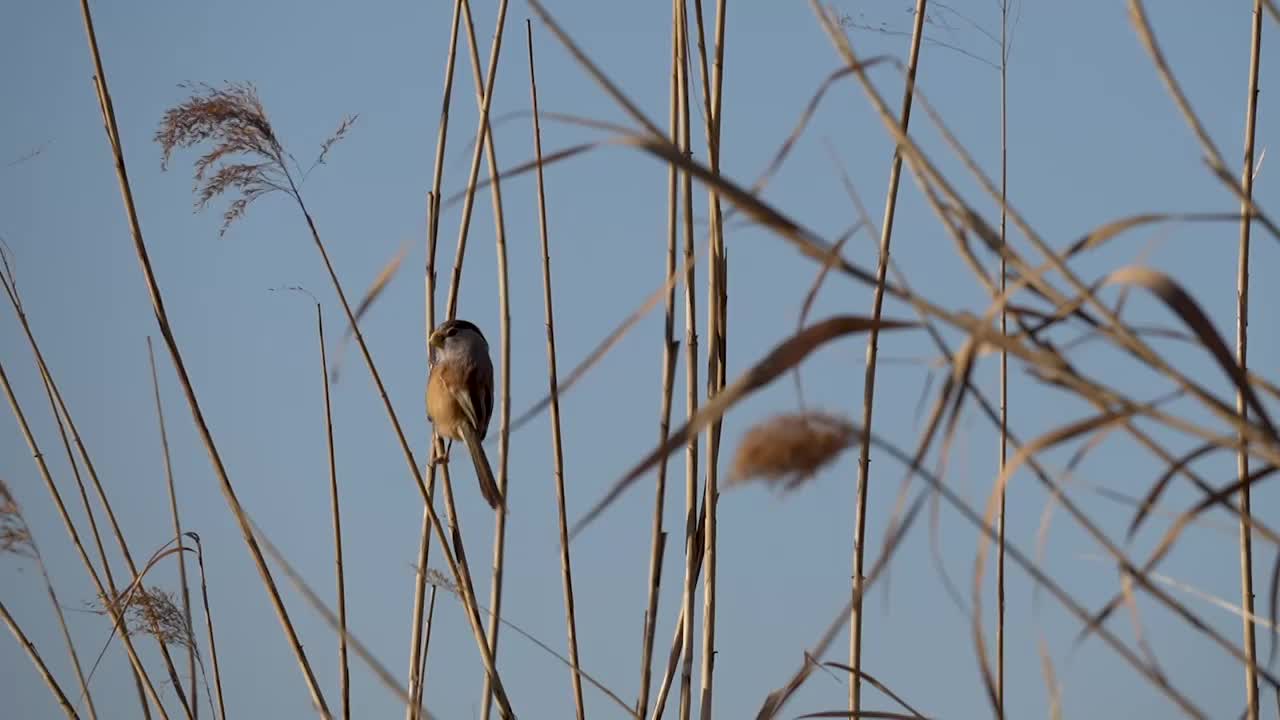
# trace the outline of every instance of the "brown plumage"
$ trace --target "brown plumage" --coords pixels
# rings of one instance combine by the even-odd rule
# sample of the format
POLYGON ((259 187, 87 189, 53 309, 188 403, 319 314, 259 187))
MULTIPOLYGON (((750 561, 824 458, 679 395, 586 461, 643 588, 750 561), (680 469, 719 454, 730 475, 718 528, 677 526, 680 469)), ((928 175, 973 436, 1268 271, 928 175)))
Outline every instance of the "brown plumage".
POLYGON ((502 506, 503 500, 482 445, 493 410, 493 369, 487 343, 478 327, 466 320, 453 320, 442 324, 432 333, 429 342, 435 357, 429 375, 426 395, 428 416, 440 436, 452 440, 460 440, 466 445, 475 466, 481 492, 488 504, 496 510, 502 506))

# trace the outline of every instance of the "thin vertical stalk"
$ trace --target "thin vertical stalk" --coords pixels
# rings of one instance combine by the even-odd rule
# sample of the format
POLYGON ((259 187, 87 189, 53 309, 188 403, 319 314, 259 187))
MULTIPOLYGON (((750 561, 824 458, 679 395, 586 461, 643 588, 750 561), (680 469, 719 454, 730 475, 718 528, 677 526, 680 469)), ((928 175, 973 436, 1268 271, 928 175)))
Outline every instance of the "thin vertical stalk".
MULTIPOLYGON (((426 660, 430 634, 430 621, 427 610, 426 575, 428 564, 431 530, 430 520, 424 510, 421 527, 413 606, 413 620, 411 632, 411 651, 409 661, 409 681, 407 692, 410 701, 406 703, 406 720, 417 720, 422 699, 426 660)), ((431 468, 430 473, 432 490, 434 490, 435 469, 431 468)), ((434 600, 434 587, 430 595, 434 600)))
MULTIPOLYGON (((487 146, 490 107, 492 99, 508 0, 499 0, 497 24, 491 49, 483 93, 480 97, 480 106, 475 146, 467 182, 454 264, 452 271, 446 314, 447 319, 456 318, 456 307, 467 243, 482 152, 487 146)), ((464 13, 470 14, 467 0, 462 0, 464 13)), ((490 172, 496 182, 498 173, 490 172)))
POLYGON ((558 392, 554 318, 551 285, 549 238, 547 219, 540 129, 531 20, 526 20, 536 171, 539 226, 542 254, 542 271, 547 340, 548 373, 550 393, 549 416, 551 426, 555 484, 560 536, 560 554, 566 617, 568 652, 572 669, 571 680, 577 720, 586 720, 580 675, 573 585, 569 547, 558 392))
MULTIPOLYGON (((433 171, 432 190, 428 192, 427 223, 427 245, 424 279, 425 324, 424 343, 435 327, 436 252, 439 226, 439 214, 444 156, 447 140, 458 32, 461 14, 462 0, 455 0, 451 26, 433 171)), ((426 658, 429 650, 429 627, 424 638, 423 623, 423 608, 427 584, 425 573, 428 566, 431 535, 430 514, 424 509, 419 547, 418 568, 415 579, 408 693, 415 702, 407 703, 405 720, 415 720, 419 713, 423 691, 426 658)), ((434 503, 436 468, 434 463, 428 465, 427 495, 426 504, 434 503)), ((433 449, 440 443, 434 432, 431 440, 433 449)), ((430 358, 429 344, 426 350, 430 358)))
MULTIPOLYGON (((422 643, 422 652, 419 663, 419 675, 424 681, 417 687, 417 694, 412 700, 421 708, 423 700, 423 690, 425 683, 425 674, 427 655, 429 648, 436 598, 437 588, 433 583, 430 587, 430 592, 426 615, 426 628, 425 637, 422 643)), ((420 573, 425 575, 425 565, 420 573)))
POLYGON ((188 531, 187 536, 192 538, 196 542, 198 568, 200 573, 200 577, 202 601, 206 622, 206 628, 209 640, 210 655, 213 669, 216 694, 220 719, 227 720, 225 701, 221 682, 219 658, 217 651, 212 616, 209 602, 206 573, 203 558, 203 549, 198 534, 188 531))
MULTIPOLYGON (((494 222, 499 292, 501 376, 499 426, 499 455, 496 481, 501 497, 507 498, 510 409, 510 316, 505 223, 495 142, 486 118, 485 126, 478 143, 484 147, 490 178, 490 192, 494 222)), ((487 639, 491 652, 496 660, 498 650, 505 556, 506 513, 500 510, 495 515, 492 574, 489 603, 490 611, 487 639)), ((481 108, 487 107, 484 72, 481 67, 469 2, 463 2, 462 9, 473 75, 477 106, 481 108)), ((489 720, 492 695, 492 679, 486 675, 481 702, 481 719, 489 720)), ((490 62, 498 62, 496 54, 490 62)))
MULTIPOLYGON (((152 380, 167 488, 174 531, 175 542, 180 544, 183 533, 181 524, 166 426, 161 399, 157 370, 151 337, 147 336, 148 357, 152 380)), ((199 701, 196 668, 196 656, 197 650, 192 620, 189 585, 185 553, 177 553, 184 619, 193 641, 188 645, 188 668, 190 680, 190 707, 193 720, 198 717, 199 701)))
MULTIPOLYGON (((665 456, 658 464, 650 557, 648 590, 642 646, 641 681, 637 703, 637 714, 644 718, 648 708, 652 669, 652 659, 664 555, 667 536, 663 523, 668 465, 665 456)), ((675 284, 668 285, 665 304, 662 369, 662 396, 660 416, 660 443, 664 443, 669 435, 678 345, 675 335, 675 284)), ((680 34, 678 28, 679 19, 673 1, 671 59, 669 82, 669 126, 671 143, 679 142, 679 92, 680 34)), ((668 169, 668 239, 664 277, 671 277, 675 273, 678 230, 678 207, 677 192, 679 172, 674 162, 668 169)))
MULTIPOLYGON (((648 579, 648 593, 643 629, 641 675, 636 710, 641 719, 647 715, 652 673, 652 660, 667 532, 663 529, 668 461, 665 456, 658 463, 648 579)), ((659 444, 664 445, 669 436, 678 345, 675 336, 675 284, 670 284, 667 290, 665 306, 662 363, 662 395, 660 415, 659 444)), ((670 278, 676 273, 676 252, 678 232, 677 167, 673 162, 668 168, 668 238, 664 278, 670 278)), ((669 84, 669 126, 672 144, 679 142, 678 118, 679 34, 677 28, 678 18, 673 9, 671 56, 669 84)))
MULTIPOLYGON (((693 604, 697 577, 694 571, 695 554, 701 555, 702 548, 694 547, 698 504, 698 440, 695 434, 688 442, 686 456, 686 558, 682 601, 683 617, 682 664, 680 680, 680 720, 689 720, 691 711, 691 692, 693 659, 694 617, 693 604)), ((697 327, 692 196, 692 176, 684 171, 681 175, 681 200, 683 208, 684 253, 686 265, 685 288, 686 350, 686 391, 687 417, 692 418, 698 407, 697 327)), ((677 15, 678 55, 679 147, 686 156, 691 153, 688 25, 686 0, 676 0, 675 11, 677 15)))
MULTIPOLYGON (((1237 286, 1237 327, 1236 358, 1242 370, 1247 369, 1247 342, 1251 213, 1254 170, 1254 155, 1262 23, 1262 0, 1255 0, 1252 15, 1251 48, 1244 153, 1241 187, 1243 194, 1241 218, 1237 286)), ((1240 491, 1240 536, 1241 591, 1247 710, 1248 720, 1256 720, 1259 716, 1259 685, 1258 681, 1255 627, 1253 622, 1254 602, 1252 567, 1252 543, 1250 525, 1250 486, 1246 483, 1240 491)), ((1242 438, 1237 461, 1239 476, 1243 479, 1249 475, 1248 448, 1242 438)), ((1236 408, 1242 418, 1248 415, 1246 402, 1242 392, 1237 389, 1236 408)))
MULTIPOLYGON (((679 666, 684 645, 684 616, 685 608, 681 606, 675 622, 673 637, 668 657, 668 663, 654 700, 653 707, 649 717, 655 720, 663 716, 669 692, 679 666)), ((703 542, 706 518, 706 508, 704 504, 699 514, 694 544, 695 552, 693 574, 695 580, 701 572, 703 542)))
POLYGON ((96 707, 68 626, 65 615, 53 585, 46 565, 33 539, 31 545, 35 559, 41 573, 44 584, 60 628, 77 681, 80 692, 80 697, 84 699, 88 715, 91 720, 97 720, 96 707))
POLYGON ((240 505, 200 407, 171 327, 156 278, 149 259, 133 199, 118 128, 91 16, 88 0, 81 0, 82 16, 93 64, 100 107, 112 152, 119 185, 136 253, 145 278, 157 321, 168 348, 196 424, 226 499, 236 517, 244 539, 250 551, 278 618, 293 650, 311 695, 313 703, 321 716, 329 719, 331 715, 268 567, 240 505))
MULTIPOLYGON (((2 362, 0 365, 0 384, 48 491, 72 542, 94 585, 96 591, 102 600, 105 611, 117 627, 124 627, 115 592, 109 594, 91 561, 71 518, 42 453, 10 384, 2 362)), ((128 632, 121 632, 120 637, 134 670, 135 678, 142 687, 142 705, 146 708, 148 699, 154 704, 158 713, 164 718, 168 717, 157 692, 139 657, 128 632)))
POLYGON ((67 716, 73 720, 78 720, 78 715, 65 694, 50 672, 33 644, 27 637, 10 614, 2 601, 0 601, 0 619, 3 619, 18 642, 23 648, 26 653, 67 716))
MULTIPOLYGON (((715 650, 717 559, 716 555, 718 492, 718 464, 722 422, 718 419, 707 428, 706 475, 703 506, 706 514, 703 553, 705 564, 700 706, 699 717, 709 720, 712 715, 713 677, 715 650)), ((720 200, 717 192, 711 188, 708 192, 708 345, 707 396, 710 400, 723 388, 725 381, 725 325, 727 318, 726 263, 720 200)), ((714 79, 709 77, 707 53, 701 0, 694 0, 706 127, 708 164, 711 171, 718 174, 720 170, 720 118, 724 44, 725 0, 717 0, 714 79)))
MULTIPOLYGON (((1006 487, 1002 485, 1000 489, 998 525, 997 566, 997 636, 996 640, 997 658, 996 683, 997 706, 1000 716, 1004 716, 1005 662, 1005 547, 1006 525, 1006 487)), ((1010 0, 1000 0, 1001 25, 1000 44, 1001 185, 1000 190, 1001 204, 999 233, 1001 248, 1007 243, 1007 79, 1008 57, 1008 20, 1010 0)), ((999 471, 1003 475, 1008 453, 1008 375, 1007 351, 1002 347, 1000 354, 999 379, 1000 432, 998 465, 999 471)), ((1007 267, 1006 254, 1002 251, 999 264, 999 286, 1001 294, 1005 294, 1007 282, 1007 267)), ((1000 332, 1007 335, 1007 308, 1002 305, 1000 316, 1000 332)))
POLYGON ((351 716, 350 690, 347 638, 347 623, 340 506, 337 475, 330 389, 328 379, 328 368, 321 304, 316 303, 318 338, 325 414, 327 457, 328 461, 333 529, 338 621, 339 629, 339 675, 342 698, 342 717, 349 720, 351 716))
MULTIPOLYGON (((864 554, 873 408, 878 348, 878 328, 873 326, 869 332, 866 354, 858 479, 856 502, 852 599, 849 664, 852 669, 849 690, 849 709, 851 713, 861 713, 863 584, 864 554)), ((899 182, 901 177, 902 154, 895 148, 892 161, 881 232, 876 284, 873 294, 872 319, 878 321, 881 315, 899 182)), ((916 0, 913 28, 902 103, 901 126, 905 132, 909 124, 916 70, 923 37, 927 0, 916 0)))

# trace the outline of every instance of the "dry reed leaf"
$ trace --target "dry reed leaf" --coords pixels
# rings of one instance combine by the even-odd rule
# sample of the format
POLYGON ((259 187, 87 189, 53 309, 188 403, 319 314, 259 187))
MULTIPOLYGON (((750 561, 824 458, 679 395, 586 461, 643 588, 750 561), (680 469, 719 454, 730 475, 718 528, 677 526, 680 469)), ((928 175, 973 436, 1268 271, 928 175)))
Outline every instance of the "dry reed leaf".
POLYGON ((1127 531, 1127 540, 1133 538, 1151 510, 1155 506, 1171 480, 1188 465, 1200 457, 1218 449, 1218 445, 1211 443, 1206 443, 1185 454, 1174 463, 1168 466, 1144 497, 1127 531))
POLYGON ((1050 720, 1061 720, 1061 687, 1057 680, 1055 669, 1043 636, 1038 637, 1037 648, 1041 661, 1041 668, 1049 698, 1049 710, 1050 720))
POLYGON ((877 679, 865 671, 857 670, 845 664, 833 661, 823 663, 828 667, 836 668, 857 676, 875 687, 911 713, 911 717, 921 720, 925 720, 925 716, 921 714, 898 695, 877 679))
MULTIPOLYGON (((1173 524, 1157 544, 1141 570, 1145 577, 1170 551, 1183 530, 1196 522, 1199 515, 1212 506, 1220 504, 1234 511, 1239 512, 1230 501, 1245 486, 1260 481, 1280 469, 1273 465, 1269 465, 1243 478, 1211 492, 1206 490, 1204 498, 1191 509, 1177 515, 1173 524)), ((1123 598, 1115 596, 1095 614, 1075 638, 1074 644, 1078 646, 1106 621, 1120 604, 1123 598)), ((1276 556, 1272 571, 1270 620, 1274 623, 1276 618, 1277 591, 1280 587, 1280 555, 1276 556)), ((1262 533, 1274 542, 1274 534, 1251 521, 1250 526, 1253 531, 1262 533)), ((1174 464, 1186 465, 1175 460, 1174 464)))
MULTIPOLYGON (((663 285, 652 294, 608 335, 575 367, 562 379, 557 381, 556 397, 562 399, 565 395, 587 371, 604 357, 636 323, 640 321, 684 276, 691 264, 705 253, 699 253, 692 257, 686 259, 679 269, 668 277, 663 285)), ((536 417, 551 404, 553 395, 547 394, 530 408, 509 424, 508 434, 513 433, 529 421, 536 417)))
POLYGON ((777 172, 795 145, 803 134, 826 94, 836 82, 850 75, 860 69, 865 70, 894 59, 888 56, 875 56, 861 63, 858 68, 845 66, 833 71, 820 85, 817 91, 811 97, 793 128, 758 179, 751 185, 751 192, 756 193, 762 191, 770 180, 777 172))
MULTIPOLYGON (((1148 290, 1159 299, 1184 322, 1200 341, 1202 347, 1211 354, 1259 418, 1271 441, 1277 441, 1277 436, 1269 415, 1254 392, 1245 374, 1206 314, 1188 293, 1167 274, 1149 268, 1129 266, 1117 270, 1109 274, 1102 284, 1136 285, 1148 290)), ((1230 414, 1234 414, 1233 410, 1225 410, 1230 414)))
POLYGON ((359 321, 388 285, 400 268, 412 241, 406 238, 401 244, 395 256, 385 265, 361 299, 352 314, 354 321, 347 324, 338 348, 333 366, 330 372, 330 381, 335 384, 339 379, 344 349, 359 321))
POLYGON ((1147 225, 1171 223, 1222 222, 1239 223, 1240 213, 1144 213, 1125 217, 1109 222, 1090 231, 1070 246, 1063 255, 1063 259, 1069 259, 1082 252, 1098 248, 1130 230, 1147 225))
POLYGON ((604 497, 576 522, 570 534, 571 539, 578 534, 645 472, 676 449, 684 446, 690 438, 724 415, 731 406, 769 383, 805 359, 810 353, 829 342, 846 335, 865 332, 875 327, 882 331, 917 327, 917 323, 897 320, 874 320, 865 316, 843 315, 833 317, 802 330, 776 346, 767 356, 744 373, 734 382, 718 393, 691 418, 614 484, 604 497))
POLYGON ((726 478, 727 484, 733 487, 754 479, 762 479, 771 484, 786 480, 783 490, 795 490, 823 467, 831 463, 855 442, 856 430, 852 423, 837 415, 813 412, 777 415, 749 429, 738 445, 731 473, 726 478))
MULTIPOLYGON (((364 295, 353 314, 356 323, 380 295, 400 268, 404 257, 410 246, 410 240, 406 239, 401 245, 395 256, 386 264, 364 295)), ((344 333, 344 339, 349 336, 355 325, 349 324, 344 333)))
MULTIPOLYGON (((501 182, 532 172, 540 165, 544 167, 555 163, 598 148, 611 143, 608 141, 595 141, 574 145, 543 156, 540 164, 538 160, 530 160, 502 171, 496 176, 497 180, 501 182)), ((473 187, 463 188, 445 199, 441 205, 441 211, 449 208, 464 200, 471 193, 485 188, 494 182, 494 177, 490 177, 483 180, 478 180, 473 187)))
POLYGON ((916 715, 905 715, 900 712, 885 712, 877 710, 861 710, 857 711, 847 710, 829 710, 825 712, 811 712, 807 715, 796 715, 796 720, 802 720, 806 717, 873 717, 877 720, 915 720, 916 715))

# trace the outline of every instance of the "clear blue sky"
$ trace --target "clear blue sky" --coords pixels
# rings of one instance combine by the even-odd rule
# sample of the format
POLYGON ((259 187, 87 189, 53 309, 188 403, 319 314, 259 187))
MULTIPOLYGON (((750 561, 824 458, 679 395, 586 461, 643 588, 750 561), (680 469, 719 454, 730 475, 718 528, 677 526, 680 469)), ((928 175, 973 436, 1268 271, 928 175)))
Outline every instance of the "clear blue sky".
MULTIPOLYGON (((331 598, 332 566, 323 422, 313 309, 306 296, 271 289, 303 284, 322 300, 332 338, 340 333, 339 307, 296 210, 282 196, 262 200, 222 239, 220 208, 193 215, 188 153, 164 174, 152 133, 187 81, 253 80, 287 148, 307 158, 347 112, 361 114, 355 129, 302 189, 350 295, 364 290, 405 239, 416 239, 402 271, 367 317, 364 330, 420 460, 426 457, 422 280, 425 195, 430 183, 451 3, 158 2, 96 3, 97 27, 145 237, 195 388, 242 501, 312 584, 331 598)), ((0 13, 0 223, 34 327, 138 556, 168 540, 169 519, 144 340, 157 331, 128 234, 94 94, 77 2, 11 2, 0 13)), ((1233 211, 1232 197, 1210 177, 1117 1, 1023 2, 1009 74, 1011 200, 1057 248, 1097 225, 1137 211, 1233 211)), ((852 451, 800 493, 782 499, 758 487, 722 496, 716 717, 743 718, 787 678, 848 596, 856 466, 852 451)), ((662 281, 666 170, 648 157, 614 147, 547 169, 560 368, 570 368, 662 281)), ((357 350, 348 346, 334 395, 351 629, 400 675, 405 665, 420 507, 417 494, 357 350)), ((229 712, 238 717, 309 717, 309 699, 165 361, 161 374, 185 526, 203 536, 229 712)), ((987 714, 966 612, 949 600, 920 523, 894 559, 890 587, 867 597, 865 668, 926 713, 957 718, 987 714)), ((747 184, 763 169, 838 58, 805 3, 730 3, 724 85, 723 170, 747 184)), ((651 313, 563 402, 569 514, 576 518, 657 439, 661 311, 651 313)), ((1168 716, 1173 707, 1097 639, 1072 650, 1078 624, 1013 568, 1008 587, 1008 703, 1011 717, 1040 717, 1048 704, 1036 644, 1047 643, 1070 717, 1168 716)), ((573 545, 582 665, 628 700, 637 688, 652 499, 652 473, 573 545)), ((848 83, 834 89, 765 198, 830 239, 855 220, 822 141, 828 137, 872 210, 881 207, 892 146, 860 91, 848 83)), ((548 425, 542 418, 512 436, 505 617, 558 649, 565 644, 548 425)), ((1150 3, 1157 33, 1208 129, 1232 164, 1241 158, 1250 2, 1150 3)), ((921 85, 988 172, 999 171, 998 72, 998 48, 955 13, 998 32, 996 1, 937 8, 931 38, 921 56, 921 85)), ((729 376, 735 376, 792 329, 815 267, 768 233, 738 224, 730 234, 729 376)), ((565 28, 651 118, 666 119, 670 18, 667 4, 563 2, 549 3, 565 28)), ((1087 280, 1142 257, 1178 277, 1231 337, 1236 227, 1226 224, 1146 228, 1079 263, 1087 280)), ((525 177, 504 185, 511 273, 512 409, 518 414, 547 392, 534 184, 525 177)), ((1144 596, 1143 626, 1170 678, 1213 717, 1235 717, 1243 706, 1241 666, 1144 596)), ((936 302, 979 310, 984 297, 912 182, 904 182, 894 241, 896 263, 936 302)), ((66 604, 76 609, 93 594, 9 412, 0 413, 0 474, 25 508, 66 604)), ((460 606, 442 595, 436 614, 426 702, 441 719, 477 716, 482 669, 460 606)), ((918 335, 885 336, 875 425, 905 447, 913 444, 926 369, 930 348, 918 335)), ((523 2, 510 4, 493 108, 502 166, 532 157, 523 2)), ((1078 469, 1072 495, 1121 540, 1129 510, 1089 489, 1099 485, 1138 496, 1160 469, 1129 440, 1113 436, 1078 469)), ((571 716, 567 670, 525 640, 504 631, 500 663, 514 705, 527 719, 571 716)), ((1236 603, 1239 574, 1232 521, 1220 512, 1190 532, 1163 572, 1236 603)), ((1057 512, 1042 563, 1079 600, 1095 607, 1119 587, 1099 548, 1057 512)), ((542 110, 625 121, 543 27, 534 25, 542 110)), ((75 684, 34 567, 9 557, 0 562, 0 594, 69 689, 75 684)), ((73 487, 34 367, 11 312, 0 312, 0 354, 65 494, 73 487)), ((805 365, 806 388, 825 409, 860 413, 864 339, 831 344, 805 365)), ((498 336, 495 254, 488 198, 475 209, 460 313, 498 336)), ((947 478, 978 506, 990 487, 997 445, 988 423, 972 411, 963 416, 947 478)), ((54 717, 58 709, 14 641, 0 639, 0 692, 8 718, 54 717)), ((1257 236, 1252 366, 1275 377, 1275 241, 1257 236)), ((1087 411, 1014 370, 1013 421, 1028 437, 1087 411)), ((464 184, 475 117, 470 64, 460 52, 445 182, 449 194, 464 184)), ((681 576, 682 462, 675 461, 668 510, 669 541, 656 655, 666 657, 681 576)), ((458 468, 462 521, 480 594, 486 598, 492 522, 464 464, 458 468)), ((284 593, 332 707, 337 705, 336 638, 290 587, 284 593)), ((938 533, 946 569, 968 599, 976 531, 944 506, 938 533)), ((92 683, 104 717, 127 717, 138 708, 118 642, 92 683)), ((1011 540, 1033 552, 1046 494, 1023 474, 1010 491, 1011 540)), ((750 424, 797 404, 790 382, 780 382, 737 408, 724 424, 727 454, 750 424)), ((874 453, 868 552, 875 558, 902 472, 892 460, 874 453)), ((1142 398, 1164 389, 1149 372, 1094 348, 1081 361, 1142 398)), ((817 672, 787 710, 793 714, 844 707, 846 677, 817 672)), ((398 705, 353 655, 353 699, 361 717, 393 717, 398 705)), ((909 31, 908 1, 836 4, 862 25, 909 31)), ((924 145, 981 210, 995 210, 918 114, 915 126, 924 145)), ((813 314, 868 311, 869 290, 833 276, 813 314)), ((95 657, 109 628, 100 617, 70 613, 82 657, 95 657)), ((1258 148, 1273 142, 1272 55, 1264 49, 1258 148)), ((1202 356, 1169 345, 1170 357, 1227 398, 1226 383, 1202 356)), ((855 29, 859 52, 906 54, 907 37, 855 29)), ((1240 619, 1187 594, 1178 597, 1235 642, 1240 619)), ((582 129, 544 121, 544 148, 563 148, 590 135, 582 129)), ((449 267, 460 215, 456 207, 441 218, 441 262, 449 267)), ((495 4, 476 3, 477 34, 487 59, 495 4)), ((1225 456, 1197 466, 1215 483, 1230 480, 1233 464, 1225 456)), ((1149 299, 1134 297, 1132 317, 1172 323, 1149 299)), ((870 268, 873 244, 860 234, 846 254, 870 268)), ((622 714, 587 687, 591 717, 622 714)), ((1256 193, 1269 206, 1275 173, 1264 163, 1256 193)), ((896 104, 900 76, 885 68, 876 77, 896 104)), ((1132 546, 1143 559, 1163 518, 1132 546)), ((1259 544, 1256 561, 1263 579, 1275 550, 1259 544)), ((1131 622, 1118 615, 1108 626, 1132 643, 1131 622)), ((1264 486, 1254 502, 1265 513, 1277 496, 1264 486)), ((176 569, 164 567, 154 579, 176 590, 176 569)), ((993 392, 995 365, 984 365, 977 379, 993 392)), ((1184 508, 1193 496, 1176 487, 1171 507, 1184 508)), ((872 689, 868 707, 895 709, 872 689)), ((843 636, 828 659, 846 659, 843 636)))

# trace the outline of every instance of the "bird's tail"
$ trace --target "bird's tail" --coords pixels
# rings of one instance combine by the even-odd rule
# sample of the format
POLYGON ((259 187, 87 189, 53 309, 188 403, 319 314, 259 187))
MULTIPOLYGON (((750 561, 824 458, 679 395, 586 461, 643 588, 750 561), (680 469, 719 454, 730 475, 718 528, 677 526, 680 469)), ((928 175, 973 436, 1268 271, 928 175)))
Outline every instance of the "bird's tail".
POLYGON ((503 499, 494 477, 493 471, 485 453, 482 443, 475 432, 468 424, 464 423, 464 442, 470 452, 475 468, 480 490, 485 499, 494 510, 499 510, 503 504, 503 499))

